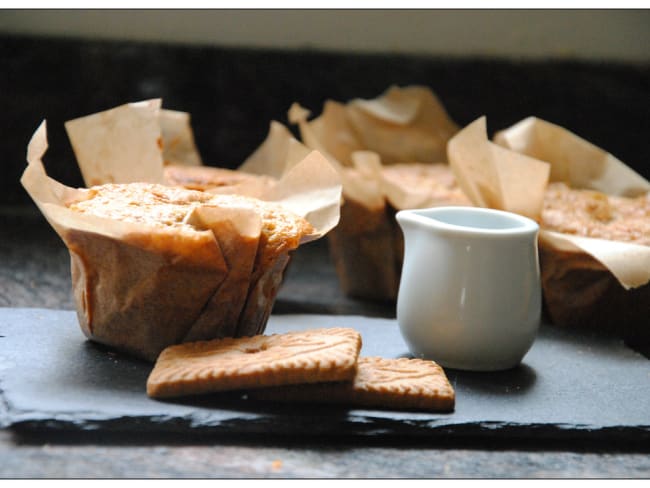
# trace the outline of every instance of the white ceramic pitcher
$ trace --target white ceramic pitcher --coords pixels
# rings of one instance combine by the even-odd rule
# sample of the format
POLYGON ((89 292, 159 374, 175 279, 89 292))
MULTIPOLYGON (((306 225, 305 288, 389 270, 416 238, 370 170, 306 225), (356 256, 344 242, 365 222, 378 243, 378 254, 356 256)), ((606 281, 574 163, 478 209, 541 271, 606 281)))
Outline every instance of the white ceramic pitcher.
POLYGON ((535 339, 541 319, 541 291, 537 245, 538 225, 531 219, 508 212, 474 207, 440 207, 399 211, 396 219, 404 232, 405 252, 397 303, 397 318, 401 334, 413 355, 434 360, 444 367, 478 371, 492 371, 508 369, 520 363, 535 339))

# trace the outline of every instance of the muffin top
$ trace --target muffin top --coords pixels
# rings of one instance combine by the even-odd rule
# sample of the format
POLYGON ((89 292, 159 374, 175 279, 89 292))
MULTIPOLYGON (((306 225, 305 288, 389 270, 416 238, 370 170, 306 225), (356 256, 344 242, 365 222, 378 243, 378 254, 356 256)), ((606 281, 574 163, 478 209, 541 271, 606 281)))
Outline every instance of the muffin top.
POLYGON ((108 219, 140 224, 159 229, 176 230, 180 233, 193 233, 207 230, 190 217, 197 208, 204 207, 252 210, 260 216, 262 223, 262 233, 268 246, 279 252, 287 248, 292 248, 297 246, 301 237, 312 232, 313 228, 306 220, 277 203, 259 200, 251 197, 229 194, 223 195, 158 184, 137 182, 120 184, 106 184, 92 187, 84 192, 86 198, 68 203, 68 207, 73 211, 108 219))
POLYGON ((608 195, 597 191, 584 189, 574 189, 561 182, 554 182, 549 184, 545 194, 540 224, 544 229, 570 234, 618 241, 650 246, 650 194, 640 196, 632 198, 608 195))
POLYGON ((442 163, 427 164, 423 163, 401 163, 382 167, 382 176, 389 182, 415 193, 426 194, 430 205, 471 205, 470 201, 461 190, 455 177, 449 165, 442 163))
POLYGON ((127 184, 107 184, 90 187, 85 193, 85 199, 72 202, 68 204, 68 208, 77 212, 109 219, 141 224, 159 228, 176 228, 191 231, 197 229, 187 222, 189 216, 195 208, 207 203, 211 198, 211 194, 179 188, 147 183, 129 183, 127 184))
POLYGON ((262 175, 257 175, 236 170, 206 166, 168 165, 164 167, 164 177, 167 184, 197 190, 207 190, 211 188, 216 188, 234 186, 244 183, 254 181, 263 185, 270 184, 272 178, 262 175))

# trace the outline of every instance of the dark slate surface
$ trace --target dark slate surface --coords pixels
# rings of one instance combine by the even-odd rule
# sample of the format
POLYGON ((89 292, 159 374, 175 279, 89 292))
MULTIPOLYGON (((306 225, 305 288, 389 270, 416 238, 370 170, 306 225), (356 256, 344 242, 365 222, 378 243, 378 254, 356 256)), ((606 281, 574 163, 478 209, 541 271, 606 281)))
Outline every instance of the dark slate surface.
MULTIPOLYGON (((521 366, 509 371, 497 373, 471 373, 452 370, 446 371, 457 393, 456 411, 450 414, 414 413, 319 406, 309 407, 255 403, 235 393, 218 394, 165 402, 149 399, 145 393, 145 383, 152 365, 128 358, 85 340, 78 327, 74 312, 42 309, 0 309, 0 386, 3 410, 0 414, 0 425, 21 430, 94 430, 120 432, 199 433, 203 435, 253 434, 304 435, 435 438, 473 437, 486 438, 519 438, 533 435, 538 439, 590 439, 638 442, 650 441, 650 362, 616 340, 601 336, 576 336, 569 331, 545 326, 521 366)), ((408 354, 394 320, 355 316, 293 315, 273 315, 267 333, 326 326, 352 326, 361 332, 364 344, 361 354, 397 357, 408 354)))

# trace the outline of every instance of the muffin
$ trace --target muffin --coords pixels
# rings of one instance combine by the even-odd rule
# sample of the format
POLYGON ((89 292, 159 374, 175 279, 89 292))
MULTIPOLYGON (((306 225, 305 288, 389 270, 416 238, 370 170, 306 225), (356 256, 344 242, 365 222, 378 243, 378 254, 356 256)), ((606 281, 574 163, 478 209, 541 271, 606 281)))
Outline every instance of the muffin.
MULTIPOLYGON (((447 205, 467 205, 471 204, 458 185, 448 165, 444 164, 403 163, 378 167, 378 172, 375 176, 377 202, 374 206, 368 202, 360 202, 344 191, 339 225, 328 234, 329 249, 342 290, 348 296, 379 301, 396 302, 403 260, 404 244, 402 232, 394 217, 398 210, 410 208, 423 208, 447 205)), ((362 176, 356 168, 346 168, 342 171, 350 178, 356 177, 371 180, 371 175, 362 176)))
POLYGON ((263 330, 275 297, 281 274, 288 260, 288 253, 297 248, 302 237, 313 231, 308 222, 279 205, 237 195, 213 195, 203 192, 146 183, 97 185, 83 192, 83 199, 67 202, 68 208, 74 212, 102 219, 137 224, 140 230, 119 240, 97 234, 80 231, 68 233, 65 238, 71 253, 74 293, 82 329, 90 339, 123 349, 152 361, 166 345, 187 341, 227 336, 253 335, 263 330), (253 224, 241 229, 238 218, 245 214, 253 224))
MULTIPOLYGON (((508 192, 494 186, 485 190, 501 197, 501 201, 518 201, 518 207, 508 206, 504 210, 516 211, 526 203, 540 223, 540 263, 545 310, 551 322, 556 325, 578 327, 588 330, 605 330, 625 339, 627 343, 638 348, 650 347, 650 330, 648 326, 650 291, 650 240, 648 229, 650 182, 608 152, 560 126, 535 117, 528 117, 508 128, 496 133, 493 144, 476 137, 465 137, 466 144, 460 144, 452 164, 461 164, 464 154, 468 168, 475 161, 485 162, 495 155, 513 160, 508 167, 508 180, 513 186, 508 192), (550 172, 547 181, 534 181, 528 174, 529 168, 545 164, 550 172), (541 196, 539 202, 529 194, 541 196)), ((474 189, 490 179, 485 177, 491 168, 483 164, 477 164, 472 167, 483 173, 479 176, 469 171, 463 176, 472 181, 474 189)))
POLYGON ((289 109, 289 119, 298 125, 303 143, 324 154, 340 171, 343 187, 343 201, 340 223, 328 236, 329 247, 342 290, 348 296, 372 300, 394 302, 398 291, 403 249, 403 237, 394 217, 396 212, 403 209, 442 205, 470 204, 457 186, 446 160, 447 142, 459 129, 435 94, 428 87, 414 85, 404 87, 392 86, 374 99, 352 99, 345 104, 327 99, 319 116, 308 121, 309 111, 296 104, 289 109))
POLYGON ((70 188, 48 177, 41 161, 47 147, 45 127, 43 123, 33 136, 28 148, 28 164, 21 179, 22 184, 70 251, 73 293, 81 329, 88 338, 149 361, 154 361, 160 351, 171 344, 224 337, 254 335, 263 332, 292 252, 300 245, 325 235, 338 222, 341 188, 338 176, 323 156, 313 151, 272 185, 264 199, 244 194, 216 193, 151 182, 106 183, 88 188, 70 188), (316 181, 306 179, 306 175, 316 175, 316 181))
MULTIPOLYGON (((650 300, 650 284, 632 288, 625 288, 602 263, 587 253, 557 249, 542 238, 540 242, 540 264, 544 298, 546 310, 552 322, 559 325, 594 328, 617 334, 634 346, 650 347, 650 330, 647 326, 650 300)), ((559 233, 648 247, 650 243, 650 193, 634 197, 611 196, 594 190, 572 188, 562 182, 549 183, 545 196, 540 223, 541 229, 559 233)))

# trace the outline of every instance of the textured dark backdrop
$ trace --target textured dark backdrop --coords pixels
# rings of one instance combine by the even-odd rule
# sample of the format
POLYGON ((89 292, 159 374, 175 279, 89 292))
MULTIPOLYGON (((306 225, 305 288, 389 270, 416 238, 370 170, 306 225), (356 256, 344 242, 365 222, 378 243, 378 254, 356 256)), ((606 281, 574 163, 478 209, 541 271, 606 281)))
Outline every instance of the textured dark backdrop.
POLYGON ((635 65, 570 61, 509 61, 489 59, 462 59, 418 56, 238 49, 124 42, 22 37, 0 37, 0 128, 3 162, 0 203, 21 204, 30 201, 18 181, 24 165, 27 141, 42 119, 47 118, 50 147, 45 160, 49 175, 71 186, 82 183, 62 122, 128 102, 161 97, 166 108, 191 112, 198 147, 206 164, 236 167, 263 141, 272 118, 286 124, 286 111, 295 100, 319 114, 326 98, 345 101, 355 97, 374 98, 391 85, 423 84, 430 87, 440 98, 453 119, 462 127, 482 115, 486 115, 490 134, 532 114, 563 126, 615 155, 644 176, 650 178, 650 154, 648 143, 650 104, 650 64, 635 65))

